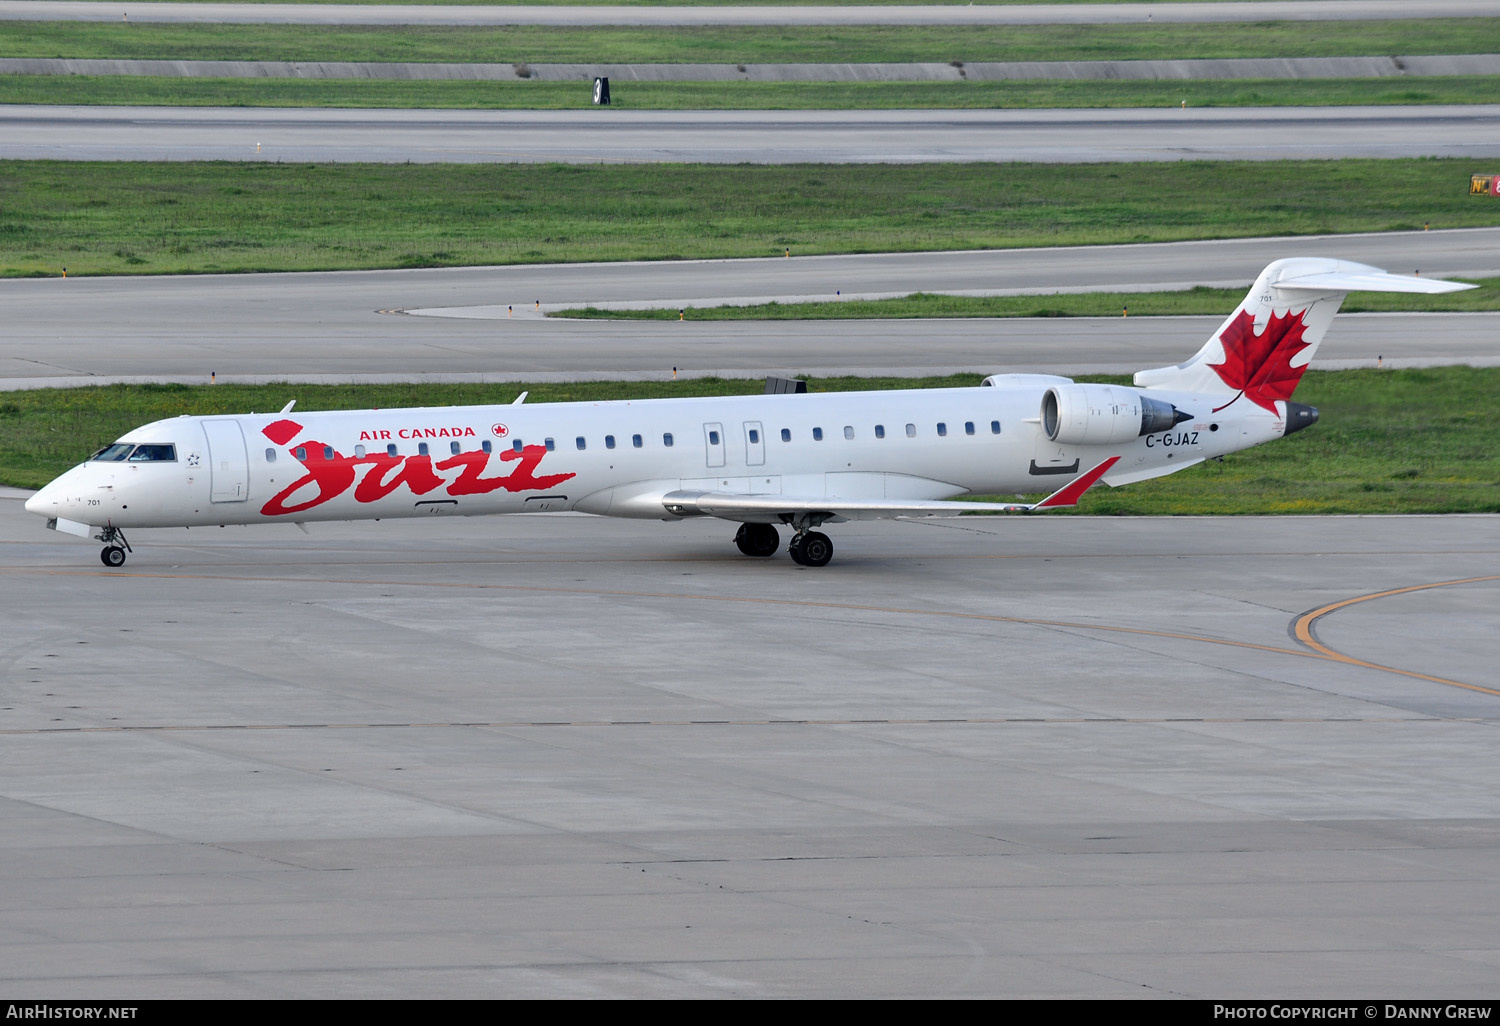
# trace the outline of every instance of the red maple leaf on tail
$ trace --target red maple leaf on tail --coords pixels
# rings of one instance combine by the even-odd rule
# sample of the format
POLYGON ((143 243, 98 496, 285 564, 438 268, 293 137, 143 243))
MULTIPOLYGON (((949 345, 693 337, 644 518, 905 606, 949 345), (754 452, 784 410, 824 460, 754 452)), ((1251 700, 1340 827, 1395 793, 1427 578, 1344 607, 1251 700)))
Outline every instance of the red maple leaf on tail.
MULTIPOLYGON (((1229 387, 1236 389, 1256 405, 1275 413, 1277 400, 1289 400, 1305 371, 1305 365, 1293 367, 1290 360, 1309 345, 1303 341, 1306 311, 1276 315, 1273 310, 1262 333, 1254 332, 1253 316, 1243 309, 1221 333, 1220 340, 1224 349, 1224 363, 1209 365, 1229 387)), ((1214 411, 1223 409, 1236 400, 1232 399, 1214 411)))

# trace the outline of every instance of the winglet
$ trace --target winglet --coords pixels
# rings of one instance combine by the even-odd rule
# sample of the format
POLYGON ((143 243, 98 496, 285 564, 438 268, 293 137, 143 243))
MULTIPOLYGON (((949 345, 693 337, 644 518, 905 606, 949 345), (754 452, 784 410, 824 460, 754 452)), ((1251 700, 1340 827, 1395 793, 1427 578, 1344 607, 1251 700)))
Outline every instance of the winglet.
POLYGON ((1104 476, 1120 457, 1114 456, 1104 461, 1070 483, 1037 503, 1031 508, 1038 509, 1075 506, 1084 493, 1104 476))

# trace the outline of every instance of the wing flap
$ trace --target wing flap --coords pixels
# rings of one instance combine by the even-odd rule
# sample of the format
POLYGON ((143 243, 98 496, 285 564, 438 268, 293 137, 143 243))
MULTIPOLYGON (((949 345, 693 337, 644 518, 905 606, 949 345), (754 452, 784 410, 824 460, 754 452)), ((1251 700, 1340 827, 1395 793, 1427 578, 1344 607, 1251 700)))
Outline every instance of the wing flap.
POLYGON ((1080 497, 1106 474, 1120 457, 1111 457, 1037 503, 1002 503, 936 500, 859 500, 778 494, 741 494, 692 490, 677 490, 666 493, 661 500, 664 510, 676 516, 710 516, 726 520, 770 522, 806 516, 846 520, 889 519, 905 517, 952 517, 967 513, 1028 512, 1076 505, 1080 497))

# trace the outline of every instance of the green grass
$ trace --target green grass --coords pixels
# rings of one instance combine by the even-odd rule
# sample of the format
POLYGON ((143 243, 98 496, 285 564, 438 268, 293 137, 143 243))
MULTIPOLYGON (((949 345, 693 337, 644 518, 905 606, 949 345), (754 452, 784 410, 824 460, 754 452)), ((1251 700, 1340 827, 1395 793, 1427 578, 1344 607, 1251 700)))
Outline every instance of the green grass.
POLYGON ((0 275, 175 273, 309 270, 766 255, 971 249, 1419 229, 1500 224, 1500 202, 1467 195, 1471 159, 1419 159, 1157 164, 747 165, 286 165, 266 163, 0 162, 0 275))
MULTIPOLYGON (((1066 317, 1141 316, 1228 315, 1250 289, 1249 284, 1231 289, 1200 286, 1188 290, 1122 293, 1106 292, 978 297, 923 293, 888 299, 795 303, 771 303, 743 306, 677 307, 636 310, 610 310, 591 307, 556 311, 548 316, 587 319, 632 320, 677 320, 681 310, 689 320, 792 320, 1017 317, 1066 317)), ((1360 293, 1343 303, 1342 312, 1453 311, 1488 311, 1500 309, 1500 278, 1465 279, 1479 289, 1436 295, 1379 293, 1360 293)))
POLYGON ((1097 514, 1282 513, 1317 514, 1500 512, 1500 450, 1494 398, 1500 391, 1500 369, 1451 367, 1404 371, 1359 370, 1306 373, 1295 399, 1319 407, 1320 423, 1289 437, 1166 477, 1118 489, 1097 489, 1085 497, 1081 512, 1097 514))
POLYGON ((687 27, 671 28, 511 26, 358 26, 101 23, 79 22, 0 22, 0 57, 138 58, 143 59, 528 63, 693 63, 1130 60, 1153 59, 1458 54, 1500 52, 1500 18, 1105 25, 687 27))
MULTIPOLYGON (((1454 104, 1487 103, 1500 92, 1500 75, 1409 79, 1203 80, 1166 82, 1084 81, 814 83, 792 82, 612 82, 613 106, 627 109, 694 110, 1124 108, 1145 107, 1198 107, 1454 104)), ((140 76, 82 76, 0 75, 0 103, 80 105, 500 109, 575 109, 591 107, 591 81, 350 80, 179 78, 140 76)))
MULTIPOLYGON (((1452 367, 1423 370, 1308 372, 1295 398, 1320 407, 1320 423, 1295 435, 1163 478, 1117 489, 1098 488, 1086 497, 1080 512, 1095 514, 1176 514, 1500 512, 1500 420, 1494 416, 1494 396, 1500 393, 1500 370, 1452 367)), ((0 484, 36 488, 133 427, 165 417, 277 410, 295 397, 301 410, 509 403, 522 389, 530 391, 529 403, 759 393, 760 381, 703 379, 687 381, 485 385, 416 385, 116 386, 0 393, 0 484)), ((952 387, 978 384, 978 375, 933 379, 812 379, 813 392, 876 388, 952 387)), ((1093 378, 1123 383, 1125 378, 1093 378)))

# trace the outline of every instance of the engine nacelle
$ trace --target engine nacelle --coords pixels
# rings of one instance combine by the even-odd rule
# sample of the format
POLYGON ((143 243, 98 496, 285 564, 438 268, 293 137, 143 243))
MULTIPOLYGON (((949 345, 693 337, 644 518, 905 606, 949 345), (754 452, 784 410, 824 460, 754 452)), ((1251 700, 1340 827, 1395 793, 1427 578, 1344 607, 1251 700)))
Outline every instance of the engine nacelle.
POLYGON ((1071 378, 1057 375, 1037 373, 1003 373, 987 376, 981 383, 981 387, 1018 388, 1037 388, 1055 385, 1069 385, 1074 383, 1071 378))
POLYGON ((1099 445, 1126 442, 1138 437, 1166 430, 1191 417, 1164 401, 1147 397, 1131 389, 1113 385, 1072 383, 1050 387, 1043 396, 1041 407, 1041 423, 1048 438, 1059 443, 1099 445))

